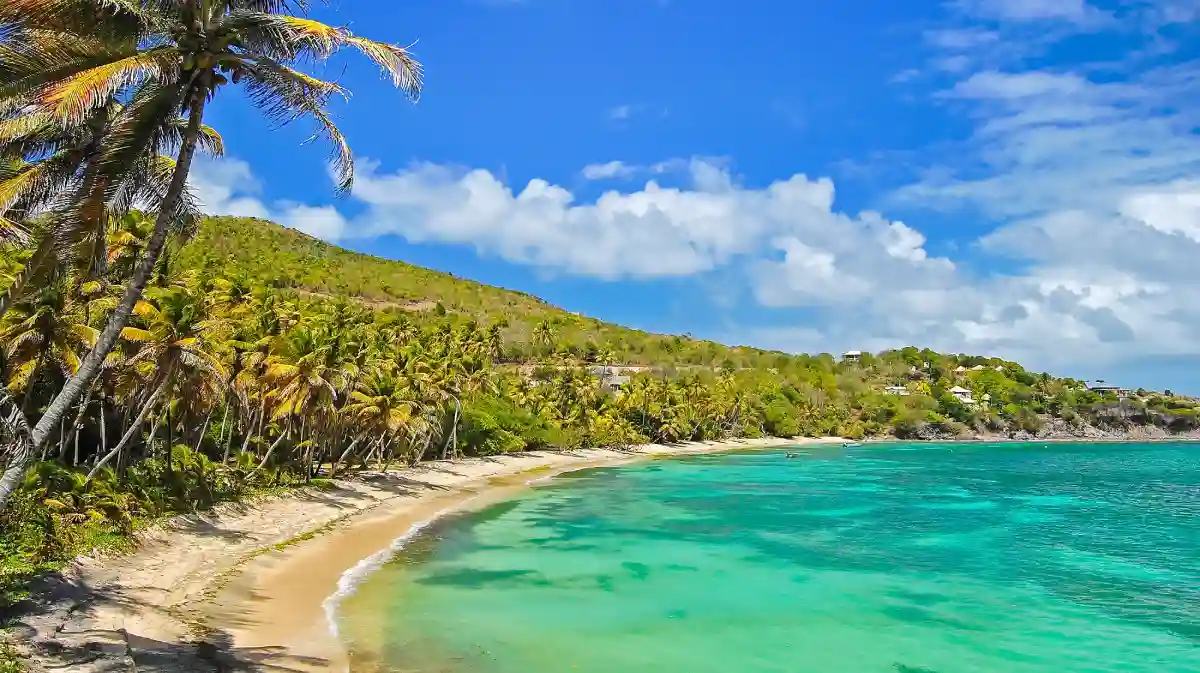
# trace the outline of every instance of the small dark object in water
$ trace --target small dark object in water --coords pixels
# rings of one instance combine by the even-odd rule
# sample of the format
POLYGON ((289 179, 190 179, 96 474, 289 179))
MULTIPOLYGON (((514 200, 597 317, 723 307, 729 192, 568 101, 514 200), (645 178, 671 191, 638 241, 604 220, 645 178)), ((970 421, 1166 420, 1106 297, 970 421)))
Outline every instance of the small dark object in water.
POLYGON ((923 667, 909 666, 899 663, 895 663, 894 667, 897 673, 937 673, 937 671, 923 667))
POLYGON ((798 453, 787 453, 785 458, 796 458, 800 456, 800 454, 798 453))

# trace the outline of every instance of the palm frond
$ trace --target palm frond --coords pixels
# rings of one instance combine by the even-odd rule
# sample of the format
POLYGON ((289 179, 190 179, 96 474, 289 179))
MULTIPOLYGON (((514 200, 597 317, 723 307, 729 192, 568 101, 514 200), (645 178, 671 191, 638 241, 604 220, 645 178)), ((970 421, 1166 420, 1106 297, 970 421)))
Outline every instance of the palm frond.
POLYGON ((76 76, 84 72, 139 55, 136 42, 103 42, 64 33, 47 33, 38 35, 36 40, 26 39, 0 44, 0 99, 18 98, 27 99, 29 104, 37 104, 37 91, 76 76))
POLYGON ((143 342, 147 342, 153 339, 153 334, 146 330, 140 328, 130 327, 124 327, 121 332, 121 338, 127 341, 139 343, 143 342))
POLYGON ((325 105, 329 97, 334 94, 345 94, 344 89, 333 83, 317 79, 269 59, 260 59, 253 62, 245 61, 251 79, 247 86, 247 91, 253 102, 271 117, 285 123, 304 115, 316 122, 318 129, 313 139, 321 135, 331 146, 331 161, 337 180, 339 191, 348 192, 353 183, 354 171, 353 154, 344 136, 326 112, 325 105))
POLYGON ((394 45, 355 36, 345 33, 341 39, 341 43, 354 47, 378 65, 391 77, 394 86, 398 87, 414 100, 418 98, 423 86, 423 69, 420 63, 414 59, 408 49, 394 45))
POLYGON ((242 37, 249 53, 279 61, 291 61, 306 57, 316 60, 324 60, 343 47, 349 46, 358 50, 382 68, 397 86, 413 99, 418 98, 423 82, 423 68, 405 48, 356 36, 344 28, 331 26, 308 18, 281 14, 246 12, 233 12, 226 20, 227 27, 242 37))
POLYGON ((178 76, 180 65, 179 52, 171 47, 161 47, 134 53, 126 57, 84 70, 47 86, 35 94, 35 98, 48 112, 65 121, 80 121, 94 108, 105 103, 124 89, 149 81, 169 80, 178 76))
POLYGON ((121 175, 131 166, 150 153, 160 153, 157 144, 162 136, 164 118, 174 120, 185 98, 187 87, 185 82, 171 81, 164 84, 149 83, 137 88, 103 140, 97 165, 102 172, 109 175, 121 175))

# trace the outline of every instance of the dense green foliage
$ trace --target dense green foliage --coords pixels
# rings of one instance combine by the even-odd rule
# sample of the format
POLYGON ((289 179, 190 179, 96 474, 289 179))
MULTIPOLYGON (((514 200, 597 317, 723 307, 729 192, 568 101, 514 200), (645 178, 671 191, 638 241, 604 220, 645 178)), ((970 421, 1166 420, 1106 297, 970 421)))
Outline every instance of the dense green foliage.
MULTIPOLYGON (((1069 423, 1154 424, 1180 431, 1197 426, 1194 401, 1146 393, 1136 401, 1106 400, 1077 382, 1026 371, 1014 362, 906 348, 843 363, 828 355, 793 355, 638 332, 570 314, 532 298, 399 263, 349 253, 269 223, 216 217, 203 223, 192 241, 171 246, 100 376, 43 453, 12 505, 0 516, 0 581, 8 584, 54 566, 82 550, 120 546, 139 521, 206 508, 253 492, 424 459, 533 450, 762 436, 924 437, 1039 430, 1049 419, 1069 423), (589 367, 646 363, 619 392, 607 389, 589 367), (948 391, 958 385, 978 400, 969 405, 948 391)), ((113 223, 105 283, 77 283, 66 269, 39 291, 22 295, 0 321, 1 371, 11 403, 34 418, 73 368, 107 314, 147 230, 147 219, 135 213, 113 223)), ((11 277, 27 252, 14 247, 6 257, 11 277)))

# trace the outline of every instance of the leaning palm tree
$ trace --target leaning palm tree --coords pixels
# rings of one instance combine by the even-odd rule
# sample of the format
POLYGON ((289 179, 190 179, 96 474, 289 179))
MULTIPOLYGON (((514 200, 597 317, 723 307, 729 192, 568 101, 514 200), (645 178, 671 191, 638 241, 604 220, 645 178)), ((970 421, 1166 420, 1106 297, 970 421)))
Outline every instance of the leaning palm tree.
MULTIPOLYGON (((79 369, 49 405, 26 440, 36 451, 100 370, 105 357, 115 345, 153 271, 186 195, 185 188, 206 107, 226 84, 241 84, 252 101, 273 121, 284 123, 306 116, 333 146, 333 163, 340 191, 349 190, 353 179, 353 157, 344 138, 327 113, 326 104, 333 97, 347 93, 339 85, 310 76, 291 66, 326 59, 345 46, 355 48, 381 67, 401 89, 414 98, 421 88, 421 67, 404 48, 361 38, 344 29, 287 13, 306 9, 303 0, 7 0, 0 4, 0 23, 13 26, 0 48, 0 107, 20 97, 33 109, 73 123, 85 120, 100 106, 117 96, 125 101, 119 117, 101 143, 97 160, 101 174, 119 174, 120 168, 145 155, 163 129, 165 120, 185 111, 187 121, 150 238, 118 304, 79 369)), ((19 448, 0 481, 0 509, 4 506, 30 463, 32 450, 19 448)))

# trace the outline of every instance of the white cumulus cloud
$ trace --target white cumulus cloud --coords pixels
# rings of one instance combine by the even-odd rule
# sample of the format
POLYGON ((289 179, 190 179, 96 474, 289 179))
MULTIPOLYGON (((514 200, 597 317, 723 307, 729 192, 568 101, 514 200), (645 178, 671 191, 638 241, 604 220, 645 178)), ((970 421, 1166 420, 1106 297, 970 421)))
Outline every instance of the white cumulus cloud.
POLYGON ((581 173, 584 178, 590 180, 602 180, 631 177, 638 169, 621 161, 614 160, 609 162, 586 165, 582 170, 581 173))

